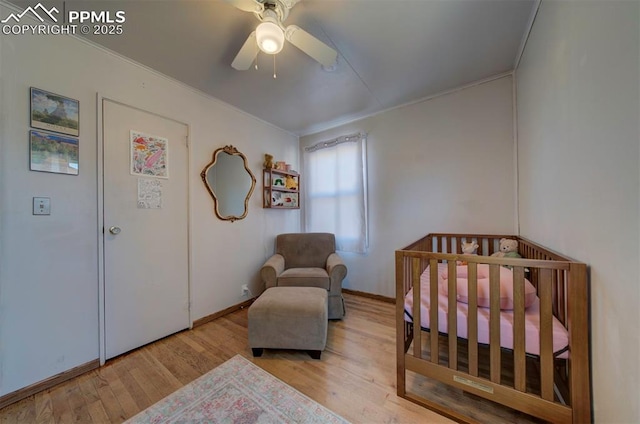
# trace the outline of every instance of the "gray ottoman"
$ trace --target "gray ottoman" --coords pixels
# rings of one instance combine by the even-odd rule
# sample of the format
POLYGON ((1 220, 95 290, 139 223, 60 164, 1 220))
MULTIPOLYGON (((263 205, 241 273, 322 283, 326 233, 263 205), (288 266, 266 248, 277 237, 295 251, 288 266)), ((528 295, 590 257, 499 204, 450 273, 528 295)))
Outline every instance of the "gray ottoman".
POLYGON ((248 311, 248 331, 249 345, 252 349, 254 356, 258 357, 262 355, 264 348, 307 350, 313 359, 319 359, 326 345, 328 318, 327 290, 314 287, 273 287, 266 290, 250 307, 248 311))

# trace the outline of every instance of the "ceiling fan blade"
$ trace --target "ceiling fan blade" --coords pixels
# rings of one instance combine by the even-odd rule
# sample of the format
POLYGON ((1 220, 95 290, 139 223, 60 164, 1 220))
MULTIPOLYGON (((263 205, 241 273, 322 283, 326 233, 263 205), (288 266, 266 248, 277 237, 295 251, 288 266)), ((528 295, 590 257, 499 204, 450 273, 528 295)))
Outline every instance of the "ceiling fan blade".
POLYGON ((254 0, 224 0, 228 3, 241 10, 248 12, 260 12, 264 10, 263 4, 258 2, 254 0))
POLYGON ((258 48, 256 40, 256 34, 254 30, 249 36, 238 53, 233 61, 231 66, 237 70, 248 70, 251 66, 255 59, 258 53, 258 48))
POLYGON ((295 46, 314 59, 323 65, 329 67, 335 64, 337 59, 337 52, 307 32, 295 25, 291 25, 286 28, 285 34, 285 38, 295 46))

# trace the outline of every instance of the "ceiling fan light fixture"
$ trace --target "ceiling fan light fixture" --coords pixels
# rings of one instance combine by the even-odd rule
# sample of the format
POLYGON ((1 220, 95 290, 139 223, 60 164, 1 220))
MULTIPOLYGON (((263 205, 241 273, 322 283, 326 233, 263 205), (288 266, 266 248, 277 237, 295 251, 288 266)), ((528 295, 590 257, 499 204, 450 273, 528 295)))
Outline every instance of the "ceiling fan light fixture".
POLYGON ((283 31, 278 25, 272 22, 265 21, 258 25, 256 29, 256 36, 258 47, 264 52, 268 54, 278 54, 282 49, 284 44, 285 38, 283 31))

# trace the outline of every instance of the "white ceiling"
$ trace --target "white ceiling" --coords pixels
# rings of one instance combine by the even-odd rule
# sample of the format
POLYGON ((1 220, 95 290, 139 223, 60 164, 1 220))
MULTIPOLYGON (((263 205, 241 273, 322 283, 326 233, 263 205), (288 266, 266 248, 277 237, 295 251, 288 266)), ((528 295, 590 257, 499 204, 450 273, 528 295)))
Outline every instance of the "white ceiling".
MULTIPOLYGON (((288 43, 276 57, 277 79, 273 78, 273 56, 258 55, 259 70, 237 71, 229 65, 258 21, 251 13, 243 12, 220 0, 67 0, 63 5, 61 1, 41 1, 46 5, 64 6, 68 10, 123 10, 127 13, 122 35, 90 36, 92 41, 219 99, 263 120, 295 134, 304 135, 341 123, 452 89, 512 70, 537 0, 303 0, 294 7, 284 25, 296 24, 338 51, 338 68, 333 72, 325 72, 318 63, 288 43)), ((35 2, 19 0, 12 2, 24 8, 35 2)))

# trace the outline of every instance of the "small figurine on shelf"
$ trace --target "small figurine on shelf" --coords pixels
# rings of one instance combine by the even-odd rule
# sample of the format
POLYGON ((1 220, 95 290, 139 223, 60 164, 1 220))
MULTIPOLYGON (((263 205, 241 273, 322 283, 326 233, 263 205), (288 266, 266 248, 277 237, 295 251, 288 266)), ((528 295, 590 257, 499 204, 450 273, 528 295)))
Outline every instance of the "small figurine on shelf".
POLYGON ((270 169, 274 168, 273 157, 273 156, 269 154, 265 154, 264 168, 266 169, 270 169))

